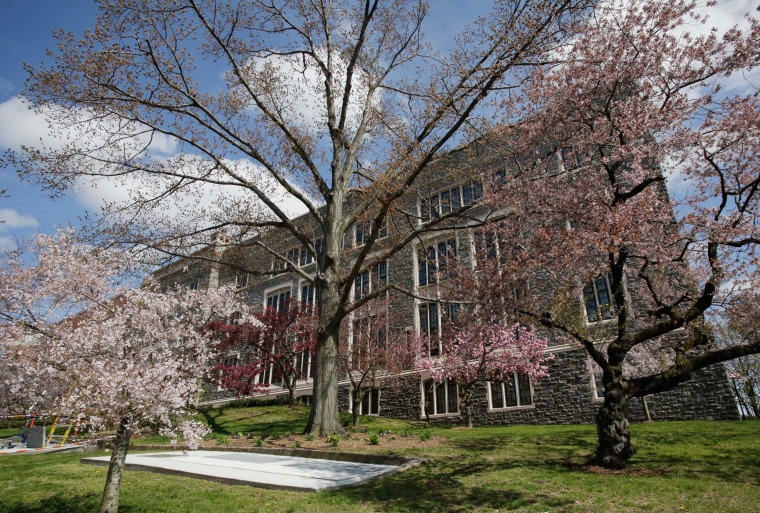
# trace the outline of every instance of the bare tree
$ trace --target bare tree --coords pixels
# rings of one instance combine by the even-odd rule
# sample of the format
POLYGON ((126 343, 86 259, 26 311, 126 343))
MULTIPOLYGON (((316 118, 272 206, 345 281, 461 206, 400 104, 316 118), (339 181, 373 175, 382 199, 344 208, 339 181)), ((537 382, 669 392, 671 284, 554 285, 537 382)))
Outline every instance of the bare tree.
POLYGON ((288 231, 317 260, 318 270, 311 279, 318 292, 319 327, 312 409, 307 431, 321 436, 342 431, 337 404, 337 358, 341 321, 355 308, 383 292, 377 291, 357 303, 349 302, 353 280, 362 270, 407 246, 420 233, 441 229, 449 218, 466 213, 466 206, 424 225, 400 200, 406 192, 416 189, 440 155, 488 124, 498 99, 506 99, 519 87, 524 70, 547 60, 564 40, 567 27, 586 14, 595 0, 497 0, 489 17, 478 19, 453 40, 454 49, 444 56, 433 50, 422 29, 430 8, 423 0, 338 0, 324 3, 299 0, 259 0, 240 2, 208 0, 102 0, 96 27, 80 37, 60 31, 58 50, 50 53, 48 63, 28 69, 31 77, 25 93, 34 106, 51 114, 53 129, 59 130, 58 147, 30 148, 7 155, 7 161, 53 190, 79 185, 122 184, 130 193, 128 200, 106 206, 104 223, 110 226, 108 240, 141 244, 169 255, 187 255, 200 247, 203 233, 223 229, 236 244, 275 229, 288 231), (349 260, 344 256, 343 233, 364 226, 363 247, 349 260), (395 227, 405 234, 378 246, 383 229, 395 227), (297 222, 282 201, 295 204, 309 222, 297 222))

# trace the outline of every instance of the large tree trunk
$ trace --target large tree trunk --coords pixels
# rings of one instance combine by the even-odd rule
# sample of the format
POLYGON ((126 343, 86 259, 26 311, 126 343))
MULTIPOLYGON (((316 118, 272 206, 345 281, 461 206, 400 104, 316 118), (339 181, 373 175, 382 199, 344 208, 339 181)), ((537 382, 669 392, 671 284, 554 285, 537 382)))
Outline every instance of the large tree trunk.
POLYGON ((597 415, 596 423, 597 425, 598 445, 594 461, 599 465, 608 468, 617 469, 624 468, 634 451, 631 441, 629 422, 627 417, 629 399, 624 392, 622 377, 618 372, 614 377, 609 378, 605 377, 605 400, 597 415))
POLYGON ((131 430, 129 426, 129 420, 125 418, 121 420, 120 424, 117 430, 110 460, 109 467, 100 508, 98 513, 117 513, 119 502, 120 487, 125 460, 129 446, 131 435, 131 430))
POLYGON ((338 398, 338 328, 318 332, 316 355, 316 367, 313 379, 313 393, 311 410, 305 433, 319 437, 323 437, 338 434, 346 433, 340 421, 338 398))

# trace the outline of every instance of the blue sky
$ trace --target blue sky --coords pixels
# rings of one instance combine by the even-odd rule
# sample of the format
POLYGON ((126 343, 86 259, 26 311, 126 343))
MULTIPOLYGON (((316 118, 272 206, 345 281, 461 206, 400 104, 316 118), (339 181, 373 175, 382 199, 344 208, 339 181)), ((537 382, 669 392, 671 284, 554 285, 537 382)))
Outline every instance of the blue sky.
MULTIPOLYGON (((8 108, 15 97, 20 94, 26 75, 23 69, 23 62, 38 64, 45 57, 45 49, 54 45, 51 31, 64 27, 79 31, 94 24, 95 7, 92 2, 85 0, 0 0, 0 150, 4 150, 16 142, 20 130, 33 132, 43 127, 30 126, 8 108)), ((0 226, 0 247, 5 245, 16 236, 25 236, 35 230, 50 233, 58 226, 73 223, 85 212, 85 208, 70 195, 60 200, 47 199, 36 186, 19 182, 14 169, 0 169, 0 190, 6 189, 9 197, 0 199, 0 219, 5 220, 0 226)))
MULTIPOLYGON (((61 28, 80 34, 85 29, 94 26, 97 9, 95 3, 89 0, 0 0, 0 94, 0 151, 37 141, 46 131, 40 119, 31 115, 20 100, 26 74, 23 69, 23 63, 38 64, 45 58, 46 48, 53 48, 56 42, 50 33, 61 28)), ((90 191, 68 192, 62 198, 50 199, 37 186, 20 181, 13 168, 0 168, 0 190, 6 189, 7 198, 0 198, 0 224, 0 248, 12 245, 15 238, 28 236, 35 231, 51 233, 58 227, 70 224, 77 225, 84 214, 97 212, 97 199, 90 191)), ((434 0, 435 22, 434 27, 428 27, 428 32, 437 32, 444 41, 459 30, 463 11, 486 10, 491 2, 484 0, 472 0, 467 7, 457 0, 434 0), (448 15, 449 7, 458 12, 455 16, 448 15)))
MULTIPOLYGON (((86 28, 94 26, 96 7, 90 0, 0 0, 0 151, 36 141, 45 134, 45 126, 24 107, 19 98, 26 76, 22 63, 38 64, 44 59, 46 48, 55 46, 51 32, 64 27, 79 34, 86 28)), ((0 199, 0 229, 0 248, 11 245, 15 237, 25 237, 35 231, 51 233, 59 226, 79 223, 79 219, 88 212, 96 213, 104 192, 92 191, 71 192, 58 199, 50 199, 35 185, 21 182, 17 177, 14 169, 0 168, 0 190, 6 189, 8 197, 0 199)), ((443 47, 461 27, 463 19, 472 19, 475 11, 486 12, 492 2, 485 0, 431 0, 432 13, 426 32, 443 47)), ((719 6, 712 11, 711 24, 724 28, 738 21, 741 13, 754 10, 757 0, 718 0, 719 6)))

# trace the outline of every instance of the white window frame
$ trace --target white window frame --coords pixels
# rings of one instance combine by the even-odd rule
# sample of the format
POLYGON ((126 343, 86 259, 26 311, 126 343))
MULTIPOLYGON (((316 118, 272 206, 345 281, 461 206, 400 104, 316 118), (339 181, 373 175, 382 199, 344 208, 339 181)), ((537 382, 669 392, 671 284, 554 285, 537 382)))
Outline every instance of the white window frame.
POLYGON ((533 384, 527 375, 524 374, 512 373, 510 381, 496 382, 488 382, 488 398, 489 410, 498 411, 521 409, 531 408, 535 408, 535 404, 533 384), (494 404, 494 387, 497 387, 502 398, 501 405, 494 404), (522 394, 526 389, 531 402, 523 404, 523 399, 522 394), (512 405, 508 405, 508 399, 511 395, 510 390, 514 390, 514 399, 516 404, 512 405))
POLYGON ((445 257, 459 259, 460 250, 461 244, 459 238, 456 234, 450 234, 450 236, 433 238, 427 240, 422 244, 417 246, 414 253, 415 275, 415 285, 417 288, 428 287, 446 279, 445 265, 442 273, 441 269, 441 264, 443 260, 441 252, 441 245, 443 245, 446 252, 445 257), (422 279, 423 271, 424 264, 424 284, 422 279), (453 246, 453 255, 449 252, 453 246), (431 260, 431 249, 433 254, 431 260))
POLYGON ((437 345, 437 351, 431 351, 431 347, 428 347, 428 355, 432 357, 441 355, 442 349, 442 331, 446 323, 457 316, 461 311, 461 304, 457 303, 435 302, 420 302, 416 304, 415 314, 415 318, 418 328, 417 332, 421 335, 426 334, 431 345, 435 342, 437 345), (432 305, 435 308, 434 318, 430 315, 432 305), (423 317, 423 308, 427 311, 425 319, 423 317), (434 323, 430 322, 433 319, 434 323))
POLYGON ((482 198, 483 192, 483 184, 479 179, 462 184, 442 189, 418 201, 418 209, 420 224, 424 224, 442 216, 458 210, 464 207, 475 204, 482 198))
MULTIPOLYGON (((270 307, 268 305, 270 297, 274 297, 275 295, 279 296, 283 294, 287 294, 283 301, 278 297, 278 306, 286 302, 292 298, 292 286, 289 282, 288 284, 282 284, 272 287, 268 288, 264 291, 264 295, 263 308, 266 309, 270 307)), ((279 306, 276 307, 277 311, 282 311, 279 306)))
POLYGON ((358 274, 354 281, 354 288, 353 293, 354 301, 358 300, 377 289, 387 286, 389 273, 389 266, 387 261, 383 261, 375 264, 370 269, 366 269, 358 274))
POLYGON ((603 372, 600 366, 590 358, 588 358, 589 380, 593 401, 604 402, 604 387, 602 381, 602 376, 603 372))
MULTIPOLYGON (((377 388, 373 388, 368 390, 359 405, 359 415, 366 416, 379 416, 381 408, 380 404, 381 396, 381 391, 377 388), (370 412, 365 412, 365 408, 369 407, 370 412), (372 410, 373 404, 376 410, 373 414, 372 410)), ((353 409, 353 399, 357 391, 352 389, 351 406, 353 409)))
MULTIPOLYGON (((357 223, 353 226, 352 233, 352 243, 353 247, 360 247, 366 244, 368 238, 372 228, 372 220, 364 223, 357 223)), ((384 219, 376 240, 387 238, 388 232, 387 219, 384 219)))
MULTIPOLYGON (((615 310, 614 299, 611 280, 611 276, 609 273, 599 275, 591 281, 584 284, 581 294, 581 298, 583 310, 584 320, 585 324, 595 324, 607 322, 614 320, 615 310), (602 303, 600 299, 600 290, 598 284, 599 279, 603 279, 609 298, 609 303, 602 303), (596 319, 591 319, 589 315, 589 302, 591 297, 588 292, 591 286, 596 313, 596 319)), ((621 286, 626 286, 623 282, 621 286)))
POLYGON ((432 402, 432 410, 429 416, 439 418, 439 417, 460 416, 459 402, 460 403, 458 386, 454 381, 447 380, 442 383, 437 383, 429 377, 421 379, 421 392, 422 402, 421 406, 422 418, 426 418, 426 385, 432 382, 432 392, 431 396, 432 402), (446 408, 444 412, 439 412, 438 403, 438 387, 443 387, 443 395, 446 408), (449 407, 452 403, 450 394, 452 385, 456 393, 455 401, 456 407, 456 411, 449 411, 449 407))

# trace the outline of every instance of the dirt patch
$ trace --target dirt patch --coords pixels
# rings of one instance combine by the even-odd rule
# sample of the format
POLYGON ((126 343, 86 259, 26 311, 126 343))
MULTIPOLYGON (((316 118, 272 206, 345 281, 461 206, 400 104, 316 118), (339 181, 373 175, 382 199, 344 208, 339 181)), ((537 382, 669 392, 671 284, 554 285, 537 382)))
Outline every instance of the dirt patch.
POLYGON ((223 447, 236 448, 250 447, 277 448, 294 448, 339 451, 384 452, 399 452, 410 449, 427 449, 438 446, 446 441, 443 437, 433 436, 426 440, 421 440, 419 434, 408 434, 384 433, 383 435, 353 432, 339 438, 336 445, 332 440, 325 438, 313 438, 300 434, 290 434, 277 437, 270 436, 263 439, 260 435, 246 436, 238 436, 218 437, 201 442, 200 448, 219 448, 223 447), (376 441, 373 435, 377 437, 376 441))

